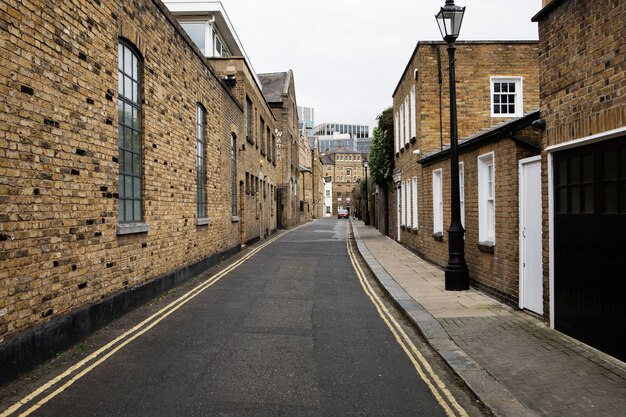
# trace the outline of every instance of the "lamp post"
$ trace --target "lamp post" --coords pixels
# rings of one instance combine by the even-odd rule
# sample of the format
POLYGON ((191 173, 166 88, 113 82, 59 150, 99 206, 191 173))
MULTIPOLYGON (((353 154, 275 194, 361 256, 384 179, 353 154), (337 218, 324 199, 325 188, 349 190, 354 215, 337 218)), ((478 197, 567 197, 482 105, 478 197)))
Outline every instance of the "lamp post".
POLYGON ((465 260, 464 247, 464 230, 461 222, 459 173, 458 164, 458 142, 456 96, 455 63, 455 42, 459 35, 464 13, 465 7, 456 6, 453 0, 446 0, 445 6, 441 8, 440 12, 435 16, 444 41, 448 43, 449 67, 450 102, 450 146, 451 154, 450 158, 451 170, 451 223, 448 230, 449 246, 449 257, 445 272, 445 289, 453 291, 469 290, 469 271, 465 260))
POLYGON ((364 159, 363 164, 365 172, 366 197, 365 200, 365 217, 364 224, 366 225, 370 225, 369 211, 368 206, 369 193, 368 180, 368 174, 367 176, 368 168, 368 161, 364 159))

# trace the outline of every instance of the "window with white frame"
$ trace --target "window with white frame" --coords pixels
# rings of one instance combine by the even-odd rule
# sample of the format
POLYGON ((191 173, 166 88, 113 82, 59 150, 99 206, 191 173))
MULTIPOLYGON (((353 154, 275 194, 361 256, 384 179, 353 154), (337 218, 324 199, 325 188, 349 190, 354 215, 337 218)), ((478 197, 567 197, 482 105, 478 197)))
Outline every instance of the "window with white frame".
POLYGON ((413 85, 410 91, 410 125, 411 137, 415 137, 417 136, 416 131, 416 89, 415 85, 413 85))
POLYGON ((417 182, 417 177, 413 175, 412 180, 412 228, 417 229, 418 227, 418 205, 417 182))
POLYGON ((494 153, 492 152, 478 156, 478 182, 479 216, 479 241, 495 244, 495 176, 494 153))
POLYGON ((433 233, 443 235, 443 192, 442 188, 443 184, 442 179, 442 169, 433 170, 433 233))
POLYGON ((404 147, 405 141, 405 120, 404 109, 404 105, 403 103, 400 107, 400 148, 404 147))
POLYGON ((491 117, 521 117, 523 113, 522 77, 491 77, 491 117))
POLYGON ((405 139, 405 143, 409 142, 409 141, 411 137, 410 122, 410 118, 411 116, 409 112, 409 96, 408 94, 405 98, 404 107, 404 113, 405 111, 404 117, 405 139))
POLYGON ((411 196, 411 192, 410 179, 405 180, 405 188, 407 197, 406 200, 406 205, 405 210, 407 214, 406 224, 408 228, 412 226, 412 221, 411 200, 412 202, 411 196))
POLYGON ((404 226, 406 225, 406 209, 405 211, 406 203, 406 193, 405 184, 403 181, 400 183, 401 195, 401 204, 400 208, 401 214, 401 225, 404 226))
POLYGON ((461 223, 464 228, 465 226, 465 202, 464 195, 465 197, 464 186, 464 162, 459 162, 459 181, 460 203, 460 207, 461 223))
POLYGON ((395 153, 399 152, 400 147, 399 128, 399 114, 397 111, 395 114, 395 121, 394 125, 395 135, 395 153))

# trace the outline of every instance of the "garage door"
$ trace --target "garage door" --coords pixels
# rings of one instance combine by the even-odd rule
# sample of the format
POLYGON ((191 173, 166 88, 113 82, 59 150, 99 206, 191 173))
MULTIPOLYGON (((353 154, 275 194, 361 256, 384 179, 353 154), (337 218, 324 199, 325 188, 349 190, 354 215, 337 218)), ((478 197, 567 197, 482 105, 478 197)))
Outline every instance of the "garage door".
POLYGON ((626 136, 595 144, 560 152, 554 154, 554 259, 555 325, 556 329, 622 360, 626 360, 626 136))

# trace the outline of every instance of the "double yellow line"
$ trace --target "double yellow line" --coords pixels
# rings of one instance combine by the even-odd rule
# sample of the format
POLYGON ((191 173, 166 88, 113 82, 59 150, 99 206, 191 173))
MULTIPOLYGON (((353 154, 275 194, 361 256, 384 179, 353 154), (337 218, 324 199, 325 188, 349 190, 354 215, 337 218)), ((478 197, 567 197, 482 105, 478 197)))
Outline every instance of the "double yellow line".
POLYGON ((467 412, 461 407, 442 381, 429 364, 403 329, 391 314, 373 289, 356 259, 351 241, 347 238, 347 246, 349 257, 364 291, 374 305, 379 315, 388 327, 401 347, 412 363, 420 377, 426 384, 437 401, 449 417, 468 417, 467 412))
POLYGON ((35 403, 31 407, 19 414, 20 417, 28 416, 72 385, 96 367, 101 364, 125 346, 141 336, 184 305, 199 295, 229 273, 245 262, 257 253, 284 235, 284 233, 267 241, 218 273, 214 275, 143 321, 110 342, 37 389, 1 413, 0 417, 7 417, 13 415, 23 407, 27 406, 37 398, 56 387, 53 391, 35 403))

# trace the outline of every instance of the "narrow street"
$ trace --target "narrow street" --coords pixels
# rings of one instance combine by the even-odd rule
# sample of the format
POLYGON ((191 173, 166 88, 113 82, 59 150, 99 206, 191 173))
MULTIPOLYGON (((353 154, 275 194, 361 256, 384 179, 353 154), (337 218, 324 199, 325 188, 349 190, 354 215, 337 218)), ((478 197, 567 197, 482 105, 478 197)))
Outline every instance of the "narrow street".
POLYGON ((412 343, 416 335, 402 338, 407 327, 396 322, 397 313, 382 314, 387 309, 372 289, 355 269, 347 241, 349 222, 344 220, 322 219, 284 234, 268 244, 260 244, 246 255, 218 269, 231 272, 214 274, 163 302, 166 306, 140 323, 125 323, 128 331, 112 331, 109 341, 100 336, 102 347, 70 368, 57 366, 52 376, 63 375, 55 380, 38 376, 17 394, 1 397, 1 415, 70 416, 412 416, 478 415, 476 407, 458 404, 472 402, 467 394, 454 385, 449 376, 435 374, 425 360, 412 343), (22 398, 24 405, 13 405, 22 398))

